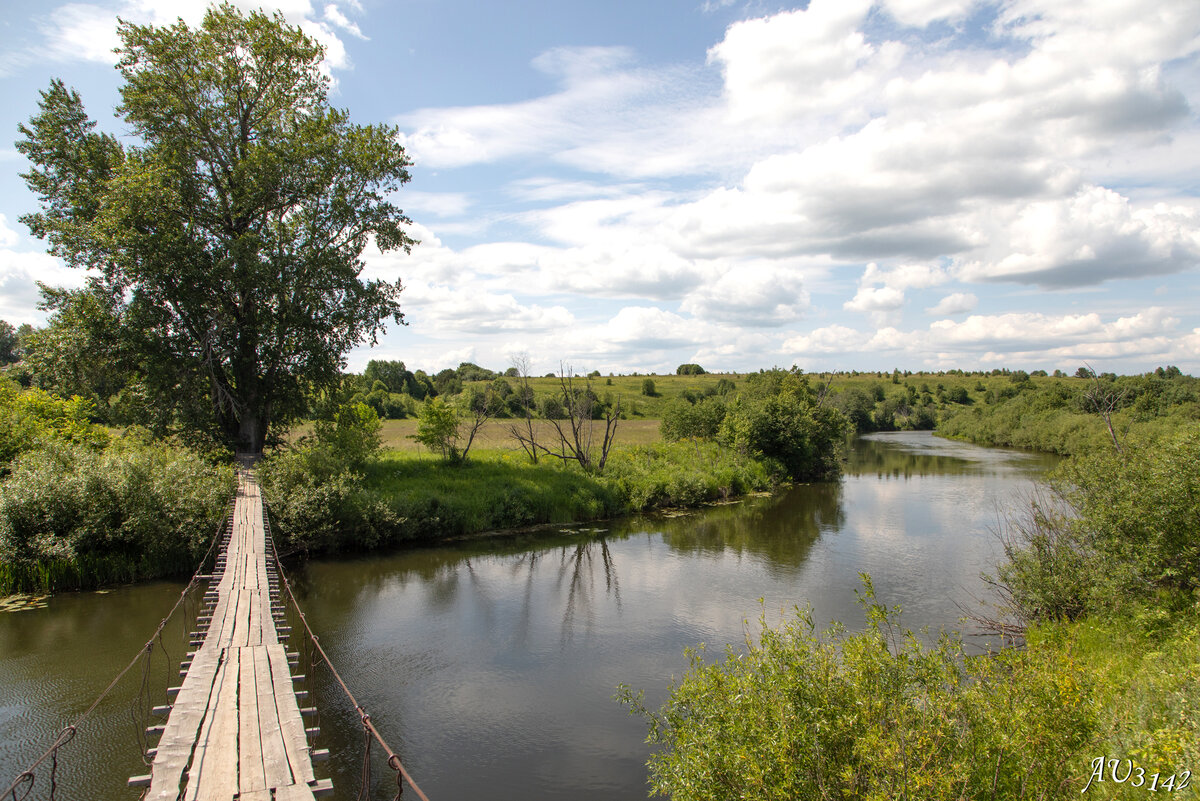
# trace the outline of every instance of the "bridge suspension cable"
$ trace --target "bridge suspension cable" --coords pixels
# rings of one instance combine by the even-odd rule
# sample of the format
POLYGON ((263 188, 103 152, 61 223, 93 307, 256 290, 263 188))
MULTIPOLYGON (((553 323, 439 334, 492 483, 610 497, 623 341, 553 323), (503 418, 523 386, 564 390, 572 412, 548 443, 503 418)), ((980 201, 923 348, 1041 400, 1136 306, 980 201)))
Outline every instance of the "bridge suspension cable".
POLYGON ((400 758, 378 731, 366 709, 360 704, 336 669, 321 645, 319 637, 313 632, 294 594, 285 572, 282 568, 270 529, 270 519, 264 504, 263 517, 276 568, 281 584, 303 627, 305 634, 343 692, 359 715, 364 732, 365 749, 362 784, 358 798, 366 798, 369 794, 371 741, 377 742, 387 755, 387 764, 396 774, 397 793, 393 798, 397 801, 402 797, 404 783, 408 784, 422 801, 430 801, 404 767, 400 758))

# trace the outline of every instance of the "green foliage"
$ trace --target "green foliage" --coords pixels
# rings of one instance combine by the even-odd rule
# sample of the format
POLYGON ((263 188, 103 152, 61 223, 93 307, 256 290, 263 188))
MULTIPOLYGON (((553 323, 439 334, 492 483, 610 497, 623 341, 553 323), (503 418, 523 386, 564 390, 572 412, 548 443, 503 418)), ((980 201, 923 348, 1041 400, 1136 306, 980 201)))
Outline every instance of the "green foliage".
POLYGON ((839 449, 849 425, 845 416, 835 409, 820 404, 806 377, 796 371, 772 370, 752 376, 747 382, 747 389, 728 406, 717 437, 721 442, 755 456, 777 461, 791 478, 798 480, 825 478, 839 473, 839 449))
POLYGON ((660 710, 647 710, 640 696, 623 687, 620 698, 649 721, 651 742, 659 745, 650 761, 652 793, 684 801, 705 799, 904 798, 1078 797, 1090 751, 1096 744, 1101 710, 1094 675, 1081 673, 1070 643, 1032 644, 1027 650, 1008 649, 988 657, 966 658, 959 640, 944 634, 933 647, 899 626, 898 610, 877 604, 866 576, 867 630, 852 635, 838 625, 819 635, 807 610, 771 629, 761 617, 758 640, 739 650, 728 646, 723 658, 712 663, 703 649, 690 652, 691 667, 660 710))
POLYGON ((607 463, 604 482, 615 491, 629 511, 644 511, 660 507, 694 507, 703 503, 721 500, 771 488, 776 482, 767 465, 713 443, 694 441, 667 443, 617 449, 607 463))
POLYGON ((50 443, 22 455, 13 463, 10 476, 0 486, 0 560, 7 568, 8 586, 0 586, 0 593, 83 588, 114 579, 135 580, 193 569, 224 516, 234 487, 231 468, 211 466, 186 450, 122 439, 104 450, 62 442, 50 443))
POLYGON ((1103 376, 1095 383, 1086 368, 1081 368, 1084 378, 1026 378, 1015 385, 1011 380, 1020 372, 1009 374, 1009 381, 997 381, 986 387, 979 381, 975 391, 982 392, 985 404, 957 408, 938 423, 937 430, 943 436, 989 445, 1025 447, 1068 455, 1086 453, 1103 447, 1112 441, 1101 416, 1095 413, 1094 393, 1097 389, 1114 402, 1111 418, 1117 438, 1149 439, 1200 421, 1200 381, 1167 368, 1140 376, 1103 376))
POLYGON ((457 445, 459 436, 459 418, 457 410, 444 402, 443 398, 437 397, 425 402, 419 411, 417 433, 410 437, 438 454, 446 461, 457 462, 460 456, 457 445))
POLYGON ((676 370, 676 375, 704 375, 706 372, 703 367, 698 364, 692 363, 688 363, 679 365, 676 370))
POLYGON ((64 399, 37 389, 21 390, 8 381, 0 380, 0 476, 4 473, 7 465, 19 455, 52 442, 65 442, 100 448, 110 442, 110 436, 105 429, 92 423, 90 419, 93 409, 91 401, 77 397, 64 399))
POLYGON ((399 521, 383 498, 363 486, 363 473, 354 469, 329 449, 315 446, 291 449, 274 454, 259 463, 257 473, 279 548, 286 550, 301 550, 307 552, 330 552, 350 548, 364 549, 378 546, 388 541, 399 521))
POLYGON ((650 378, 646 378, 642 381, 641 388, 641 394, 648 397, 656 397, 657 395, 656 386, 654 380, 650 378))
POLYGON ((378 454, 381 447, 381 424, 378 416, 372 408, 361 402, 340 406, 332 420, 321 419, 314 422, 314 432, 317 445, 327 449, 350 468, 357 468, 370 458, 378 454))
POLYGON ((856 432, 863 433, 873 431, 876 427, 874 416, 876 405, 875 399, 863 389, 855 388, 850 388, 833 395, 830 402, 833 406, 844 414, 856 432))
POLYGON ((0 367, 18 361, 22 358, 21 345, 16 329, 6 321, 0 319, 0 367))
POLYGON ((726 414, 726 403, 717 395, 692 402, 679 398, 672 401, 663 409, 660 429, 663 439, 669 442, 690 438, 715 439, 726 414))
POLYGON ((1157 598, 1160 604, 1194 596, 1200 588, 1200 479, 1195 468, 1200 462, 1200 433, 1193 430, 1164 440, 1128 443, 1121 453, 1107 447, 1066 462, 1052 478, 1055 505, 1035 504, 1029 516, 1010 525, 1006 545, 1008 563, 1000 567, 997 577, 1005 591, 1010 611, 1023 620, 1074 618, 1090 613, 1106 612, 1157 598))
POLYGON ((205 400, 208 419, 187 423, 215 427, 241 450, 260 452, 271 425, 285 424, 306 410, 306 392, 338 384, 345 351, 380 332, 386 319, 402 322, 398 283, 360 280, 361 254, 370 242, 385 251, 412 245, 404 229, 407 218, 387 199, 409 179, 407 158, 392 127, 351 125, 346 112, 329 107, 322 46, 279 16, 247 15, 226 4, 208 9, 199 28, 119 24, 118 68, 124 80, 118 110, 133 142, 125 148, 112 136, 95 134, 78 95, 54 81, 16 146, 34 165, 24 178, 41 200, 42 211, 21 218, 69 265, 93 270, 92 287, 113 299, 120 313, 122 342, 159 386, 178 385, 186 396, 205 400))

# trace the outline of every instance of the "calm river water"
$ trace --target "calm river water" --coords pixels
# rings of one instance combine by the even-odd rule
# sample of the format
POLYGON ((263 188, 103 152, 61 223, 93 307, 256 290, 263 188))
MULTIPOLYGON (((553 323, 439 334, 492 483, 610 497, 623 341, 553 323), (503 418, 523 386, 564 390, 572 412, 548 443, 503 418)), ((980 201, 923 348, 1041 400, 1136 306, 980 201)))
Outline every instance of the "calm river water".
MULTIPOLYGON (((352 560, 310 562, 291 571, 307 619, 347 682, 432 801, 455 799, 637 799, 646 797, 645 725, 612 700, 618 683, 645 689, 648 703, 660 705, 673 678, 687 668, 684 648, 704 643, 714 650, 740 642, 761 613, 775 623, 795 605, 810 605, 818 623, 836 620, 858 629, 864 621, 856 600, 860 572, 871 573, 880 601, 903 607, 906 627, 957 627, 962 605, 983 592, 978 573, 991 567, 998 549, 992 533, 1002 512, 1027 492, 1052 458, 944 441, 925 433, 878 434, 857 440, 842 482, 811 485, 677 517, 655 517, 487 539, 352 560)), ((179 595, 180 583, 161 582, 105 592, 56 596, 42 608, 0 613, 0 790, 53 739, 55 731, 82 712, 138 649, 179 595)), ((143 772, 130 711, 143 677, 135 670, 62 754, 58 798, 132 801, 137 794, 123 786, 126 776, 143 772)), ((321 712, 321 743, 335 754, 327 770, 341 798, 354 798, 360 786, 362 736, 358 718, 325 673, 317 671, 312 695, 321 712)), ((153 662, 147 684, 161 696, 172 667, 164 660, 153 662)), ((376 760, 373 798, 391 798, 390 773, 376 760)), ((177 667, 183 624, 171 627, 165 640, 177 667)), ((45 797, 47 773, 33 797, 45 797)))

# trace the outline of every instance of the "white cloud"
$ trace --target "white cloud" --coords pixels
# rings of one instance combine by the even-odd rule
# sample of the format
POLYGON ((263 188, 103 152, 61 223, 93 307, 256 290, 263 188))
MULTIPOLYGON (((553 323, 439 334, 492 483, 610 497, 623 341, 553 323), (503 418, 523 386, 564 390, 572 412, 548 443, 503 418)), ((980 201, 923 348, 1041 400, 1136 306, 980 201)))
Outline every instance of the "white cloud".
POLYGON ((369 39, 361 31, 358 25, 346 17, 335 4, 330 4, 325 7, 323 16, 325 20, 336 27, 346 31, 357 38, 364 40, 369 39))
MULTIPOLYGON (((23 53, 10 53, 3 66, 8 73, 35 60, 48 59, 59 62, 83 61, 115 65, 117 58, 113 51, 120 43, 117 31, 118 18, 139 24, 170 25, 182 18, 191 27, 198 26, 211 2, 207 0, 123 0, 114 7, 83 3, 68 3, 44 15, 37 23, 45 42, 28 47, 23 53)), ((344 44, 330 25, 314 17, 313 7, 308 0, 277 0, 271 3, 242 0, 233 4, 244 13, 262 10, 269 14, 278 11, 292 24, 300 27, 326 48, 326 71, 350 67, 344 44)), ((326 6, 325 19, 361 38, 361 32, 334 5, 326 6)))
POLYGON ((764 120, 775 121, 802 113, 854 109, 853 115, 862 114, 855 103, 879 80, 875 70, 895 64, 901 49, 892 43, 881 49, 867 41, 860 28, 871 6, 870 0, 813 0, 806 9, 784 12, 771 17, 738 22, 728 28, 724 40, 709 50, 709 61, 720 65, 724 78, 726 95, 733 118, 740 122, 764 120))
POLYGON ((935 21, 958 19, 967 13, 974 4, 972 0, 886 0, 880 5, 899 23, 906 26, 922 28, 935 21))
POLYGON ((978 297, 972 293, 955 292, 945 296, 934 306, 926 309, 926 313, 933 316, 951 316, 966 313, 974 310, 978 304, 978 297))
POLYGON ((993 208, 987 221, 981 220, 989 245, 980 248, 982 258, 958 260, 958 277, 970 280, 1007 280, 1053 287, 1093 285, 1107 280, 1174 273, 1195 267, 1200 261, 1200 207, 1161 204, 1139 209, 1113 190, 1090 186, 1069 197, 993 208))
POLYGON ((9 226, 6 215, 0 213, 0 248, 10 248, 19 242, 20 238, 20 234, 9 226))
POLYGON ((404 190, 400 197, 400 201, 409 216, 427 214, 441 218, 461 216, 470 206, 471 201, 467 194, 454 192, 425 192, 410 190, 404 190))
POLYGON ((879 312, 892 311, 902 308, 904 301, 904 293, 900 290, 890 287, 880 287, 860 286, 854 298, 844 303, 842 307, 847 310, 861 312, 879 312))
POLYGON ((0 318, 14 325, 25 323, 40 325, 45 323, 47 315, 36 308, 42 297, 37 286, 38 282, 53 286, 72 288, 82 287, 85 282, 85 272, 64 266, 59 259, 44 253, 16 251, 9 247, 16 242, 15 233, 8 227, 0 214, 0 239, 4 243, 0 248, 0 318))
POLYGON ((799 275, 784 267, 768 262, 744 262, 730 268, 716 279, 702 283, 686 297, 680 306, 681 310, 701 320, 731 323, 751 328, 780 326, 796 322, 807 310, 810 302, 799 275))

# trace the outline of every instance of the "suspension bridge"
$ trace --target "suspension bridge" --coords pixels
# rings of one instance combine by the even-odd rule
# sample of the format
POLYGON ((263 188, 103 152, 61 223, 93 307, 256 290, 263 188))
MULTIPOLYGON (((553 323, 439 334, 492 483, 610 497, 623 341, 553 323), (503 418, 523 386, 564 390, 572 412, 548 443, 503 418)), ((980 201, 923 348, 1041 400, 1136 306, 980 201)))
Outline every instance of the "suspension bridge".
MULTIPOLYGON (((362 797, 369 796, 371 744, 377 741, 396 776, 396 799, 407 783, 422 801, 428 801, 341 678, 312 633, 279 566, 257 482, 249 469, 240 471, 232 512, 215 544, 220 546, 210 574, 198 571, 144 649, 146 660, 170 617, 197 582, 208 581, 187 654, 180 667, 181 685, 167 689, 168 704, 153 708, 166 722, 146 728, 147 736, 158 736, 158 744, 145 752, 151 773, 131 777, 128 783, 152 801, 309 801, 333 794, 332 780, 316 778, 313 764, 329 758, 329 751, 309 746, 319 729, 304 722, 317 709, 302 706, 309 694, 296 686, 305 676, 293 674, 301 655, 285 650, 292 628, 287 624, 286 604, 293 603, 312 651, 310 667, 322 660, 361 718, 364 734, 362 797)), ((49 760, 49 798, 54 799, 59 751, 72 740, 78 727, 141 657, 130 663, 79 720, 64 729, 52 746, 6 790, 2 797, 23 798, 31 792, 43 765, 49 760)))

